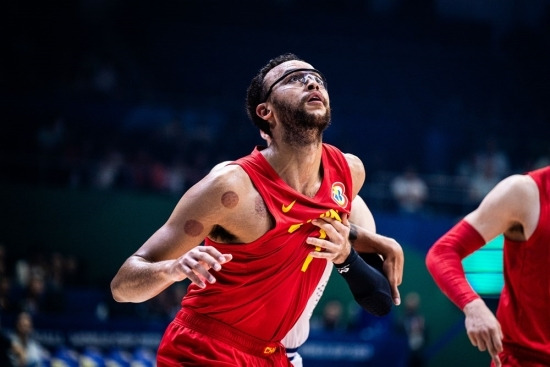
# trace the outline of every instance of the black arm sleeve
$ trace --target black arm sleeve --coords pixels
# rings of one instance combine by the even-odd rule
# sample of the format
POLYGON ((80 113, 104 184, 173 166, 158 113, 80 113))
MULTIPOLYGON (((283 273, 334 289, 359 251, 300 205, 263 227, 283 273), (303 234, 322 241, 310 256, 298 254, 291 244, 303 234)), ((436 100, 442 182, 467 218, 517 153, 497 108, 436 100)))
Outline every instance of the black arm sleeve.
POLYGON ((368 312, 376 316, 383 316, 389 313, 393 304, 392 301, 391 290, 389 282, 382 273, 368 264, 358 255, 356 251, 352 248, 349 257, 341 264, 335 264, 336 269, 343 277, 346 281, 357 303, 368 312))

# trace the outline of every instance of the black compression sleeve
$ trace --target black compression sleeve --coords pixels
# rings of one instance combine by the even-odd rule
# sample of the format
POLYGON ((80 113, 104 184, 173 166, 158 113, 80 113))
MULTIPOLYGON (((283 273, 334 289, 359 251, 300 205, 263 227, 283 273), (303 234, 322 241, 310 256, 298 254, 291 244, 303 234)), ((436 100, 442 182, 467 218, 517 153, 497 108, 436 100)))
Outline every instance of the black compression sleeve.
POLYGON ((390 312, 392 305, 392 301, 391 290, 389 282, 384 275, 369 265, 358 255, 356 251, 352 248, 349 257, 341 264, 335 264, 336 269, 343 277, 346 281, 356 301, 368 312, 376 316, 384 316, 390 312))

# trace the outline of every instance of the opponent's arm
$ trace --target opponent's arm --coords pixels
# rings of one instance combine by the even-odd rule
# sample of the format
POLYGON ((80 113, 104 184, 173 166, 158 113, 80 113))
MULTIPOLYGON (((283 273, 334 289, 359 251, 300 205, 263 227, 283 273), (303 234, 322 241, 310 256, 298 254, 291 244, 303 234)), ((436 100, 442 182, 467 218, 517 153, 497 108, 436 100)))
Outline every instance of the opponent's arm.
POLYGON ((187 278, 201 272, 205 264, 216 269, 222 264, 230 260, 230 256, 225 256, 200 249, 194 252, 189 251, 199 245, 216 224, 223 224, 228 210, 222 204, 221 197, 235 179, 228 179, 226 175, 218 172, 209 174, 183 195, 165 224, 161 227, 132 255, 125 261, 111 282, 111 290, 114 299, 119 302, 141 302, 149 299, 157 295, 173 283, 187 278))
POLYGON ((532 179, 526 176, 514 175, 503 180, 483 199, 478 208, 468 215, 438 240, 429 250, 426 259, 427 268, 442 292, 466 314, 465 327, 472 344, 482 351, 488 350, 497 367, 501 365, 498 354, 502 349, 502 334, 499 322, 477 293, 472 289, 466 279, 461 260, 483 246, 492 239, 510 229, 519 225, 523 230, 526 238, 534 231, 536 220, 538 216, 538 191, 532 179))
POLYGON ((398 287, 402 282, 404 263, 404 254, 402 248, 396 240, 376 233, 376 228, 374 219, 370 210, 362 198, 358 195, 354 199, 349 220, 351 224, 349 237, 352 244, 362 258, 369 264, 385 274, 390 283, 394 305, 399 305, 401 301, 398 287))
POLYGON ((495 186, 480 203, 479 207, 469 214, 435 242, 428 252, 426 258, 426 264, 432 276, 443 292, 462 310, 467 303, 480 297, 472 289, 466 280, 461 261, 467 256, 480 248, 495 237, 513 227, 521 226, 528 236, 534 230, 535 214, 538 219, 537 207, 538 192, 533 181, 528 176, 514 175, 505 179, 495 186))

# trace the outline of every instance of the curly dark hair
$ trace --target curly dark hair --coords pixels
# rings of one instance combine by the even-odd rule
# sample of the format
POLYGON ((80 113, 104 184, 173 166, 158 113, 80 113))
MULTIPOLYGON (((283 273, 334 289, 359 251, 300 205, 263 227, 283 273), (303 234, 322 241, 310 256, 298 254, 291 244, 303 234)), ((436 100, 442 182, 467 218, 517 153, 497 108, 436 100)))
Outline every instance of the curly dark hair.
POLYGON ((275 67, 280 64, 290 60, 305 61, 292 53, 286 53, 272 59, 264 66, 263 66, 255 77, 251 81, 247 91, 247 96, 246 103, 247 113, 252 122, 261 130, 270 136, 272 136, 268 122, 260 118, 256 113, 256 108, 259 104, 264 102, 265 95, 264 80, 266 74, 275 67))

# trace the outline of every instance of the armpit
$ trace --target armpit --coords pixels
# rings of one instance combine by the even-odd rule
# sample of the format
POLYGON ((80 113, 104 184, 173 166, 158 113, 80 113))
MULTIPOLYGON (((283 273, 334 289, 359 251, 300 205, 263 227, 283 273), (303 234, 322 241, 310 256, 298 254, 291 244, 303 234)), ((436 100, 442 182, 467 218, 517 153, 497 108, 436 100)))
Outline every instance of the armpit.
POLYGON ((518 222, 519 223, 514 223, 504 234, 504 236, 508 239, 512 241, 521 242, 526 240, 525 234, 524 232, 524 228, 522 224, 518 222))

